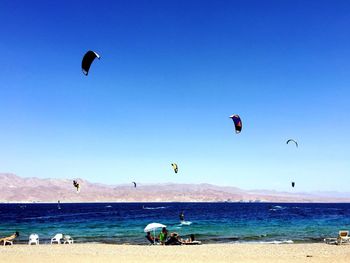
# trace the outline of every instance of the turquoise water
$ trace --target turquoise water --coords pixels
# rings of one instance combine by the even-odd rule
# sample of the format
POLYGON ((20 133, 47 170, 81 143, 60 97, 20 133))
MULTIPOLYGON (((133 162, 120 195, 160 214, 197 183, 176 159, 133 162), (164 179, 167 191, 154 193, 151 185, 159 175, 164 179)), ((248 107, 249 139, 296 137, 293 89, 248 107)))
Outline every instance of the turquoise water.
POLYGON ((31 233, 39 234, 41 243, 47 243, 57 232, 71 235, 76 242, 126 243, 137 244, 147 244, 143 230, 146 225, 153 222, 165 224, 170 232, 176 232, 185 237, 191 234, 195 234, 196 238, 205 243, 252 242, 271 242, 275 243, 302 242, 322 242, 323 238, 337 235, 340 229, 350 230, 350 204, 294 204, 250 203, 83 203, 62 203, 59 210, 57 204, 0 204, 0 236, 5 236, 17 231, 21 232, 18 242, 25 243, 31 233), (190 221, 189 225, 180 225, 179 216, 181 211, 185 211, 185 220, 190 221))

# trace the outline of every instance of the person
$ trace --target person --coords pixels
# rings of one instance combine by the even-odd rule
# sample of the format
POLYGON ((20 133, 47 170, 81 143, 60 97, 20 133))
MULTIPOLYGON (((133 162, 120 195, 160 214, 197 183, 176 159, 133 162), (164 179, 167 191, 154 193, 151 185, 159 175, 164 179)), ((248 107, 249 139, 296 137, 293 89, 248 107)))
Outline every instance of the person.
POLYGON ((189 238, 185 240, 185 243, 193 243, 191 242, 195 241, 195 237, 194 234, 191 234, 189 238))
POLYGON ((171 233, 171 234, 169 238, 165 243, 165 245, 181 245, 183 243, 181 238, 180 238, 176 232, 175 232, 171 233))
POLYGON ((179 216, 180 220, 180 221, 184 221, 185 217, 184 219, 184 211, 182 211, 179 216))
POLYGON ((146 238, 151 244, 155 244, 154 243, 159 241, 159 239, 158 238, 154 238, 151 234, 151 232, 147 232, 146 234, 146 238))
POLYGON ((165 227, 163 227, 161 232, 159 236, 159 240, 161 244, 165 244, 165 243, 167 240, 168 231, 167 230, 165 227))

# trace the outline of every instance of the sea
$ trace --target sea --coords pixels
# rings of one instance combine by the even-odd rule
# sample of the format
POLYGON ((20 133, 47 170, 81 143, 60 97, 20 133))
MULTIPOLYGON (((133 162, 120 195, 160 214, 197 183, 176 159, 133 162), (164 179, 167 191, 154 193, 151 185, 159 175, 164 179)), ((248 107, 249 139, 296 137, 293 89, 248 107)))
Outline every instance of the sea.
POLYGON ((40 243, 49 243, 51 238, 58 232, 72 236, 76 243, 84 243, 133 244, 148 245, 144 231, 146 225, 154 222, 166 225, 169 232, 177 232, 180 236, 185 238, 192 234, 203 243, 299 243, 322 242, 325 237, 336 237, 339 230, 350 230, 350 203, 226 203, 102 203, 18 204, 0 204, 0 237, 7 236, 18 230, 20 236, 16 243, 27 243, 30 234, 37 233, 40 238, 40 243), (185 222, 180 222, 179 215, 184 210, 185 222))

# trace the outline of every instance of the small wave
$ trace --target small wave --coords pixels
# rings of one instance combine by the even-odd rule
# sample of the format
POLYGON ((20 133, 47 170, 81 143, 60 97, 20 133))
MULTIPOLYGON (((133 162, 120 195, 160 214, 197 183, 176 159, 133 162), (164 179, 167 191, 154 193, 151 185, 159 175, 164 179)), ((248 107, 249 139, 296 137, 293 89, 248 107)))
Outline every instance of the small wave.
POLYGON ((190 221, 181 221, 180 224, 180 226, 184 226, 182 225, 187 226, 192 224, 192 222, 190 221))
POLYGON ((259 241, 255 243, 264 244, 292 244, 294 243, 293 240, 275 240, 271 241, 259 241))
POLYGON ((270 211, 275 211, 287 209, 287 207, 281 206, 275 205, 277 206, 271 206, 269 210, 270 211))
POLYGON ((112 208, 112 206, 111 205, 107 205, 107 206, 104 207, 106 208, 112 208))
POLYGON ((294 243, 293 240, 278 240, 262 241, 245 241, 237 240, 239 241, 235 241, 231 243, 241 243, 258 244, 292 244, 294 243))
POLYGON ((143 209, 148 210, 152 210, 165 209, 169 207, 167 207, 161 206, 163 207, 143 207, 143 209))
POLYGON ((277 206, 272 206, 273 209, 285 209, 288 207, 282 206, 275 205, 277 206))
POLYGON ((266 237, 271 235, 266 234, 262 234, 258 235, 260 234, 256 235, 246 236, 240 238, 240 239, 245 241, 258 240, 263 238, 267 238, 266 237))

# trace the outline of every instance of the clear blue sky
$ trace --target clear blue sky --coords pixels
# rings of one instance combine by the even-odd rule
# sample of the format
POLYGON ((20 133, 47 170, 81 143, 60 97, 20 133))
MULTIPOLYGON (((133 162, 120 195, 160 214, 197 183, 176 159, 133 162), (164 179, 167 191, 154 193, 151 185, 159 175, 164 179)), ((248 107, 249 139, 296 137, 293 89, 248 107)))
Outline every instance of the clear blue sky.
POLYGON ((252 189, 260 188, 291 191, 290 181, 296 180, 296 191, 332 190, 349 191, 350 187, 350 3, 346 1, 189 1, 3 1, 0 10, 0 96, 1 100, 0 121, 0 171, 16 173, 21 176, 69 178, 81 177, 91 181, 111 184, 128 183, 132 181, 143 183, 169 182, 184 183, 210 183, 252 189), (92 65, 89 76, 85 78, 80 69, 83 54, 90 49, 100 53, 101 59, 92 65), (237 136, 234 132, 232 121, 227 117, 238 113, 243 121, 243 132, 237 136), (298 149, 284 142, 289 138, 297 139, 300 145, 298 149), (179 163, 179 174, 173 175, 170 162, 179 163))

